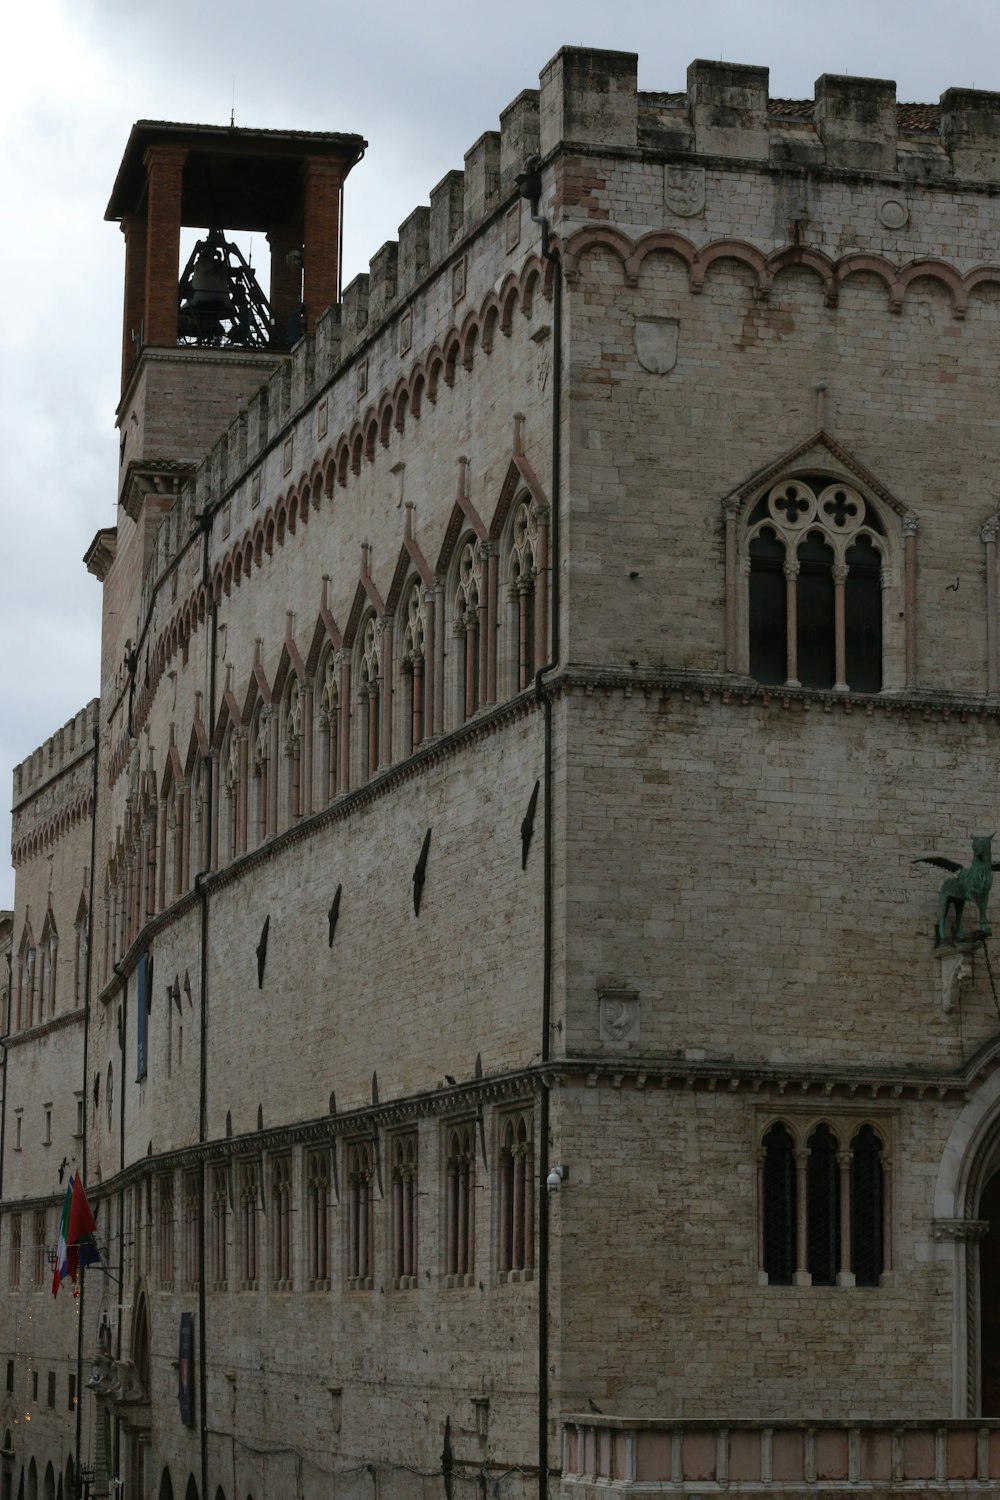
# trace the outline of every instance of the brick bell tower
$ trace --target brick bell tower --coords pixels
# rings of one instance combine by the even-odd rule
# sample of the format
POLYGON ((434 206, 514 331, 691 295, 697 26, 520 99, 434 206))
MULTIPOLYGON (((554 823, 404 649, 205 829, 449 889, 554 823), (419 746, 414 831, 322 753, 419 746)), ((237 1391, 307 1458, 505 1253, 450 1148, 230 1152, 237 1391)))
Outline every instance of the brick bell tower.
POLYGON ((264 381, 292 344, 339 295, 343 183, 367 145, 359 135, 291 132, 139 121, 131 131, 105 217, 120 223, 126 244, 122 362, 120 498, 132 512, 135 498, 128 494, 137 466, 197 464, 217 439, 246 395, 264 381), (227 232, 252 231, 267 241, 270 262, 267 295, 227 232), (179 263, 182 226, 206 230, 182 274, 179 263))
POLYGON ((249 395, 267 381, 293 344, 340 295, 343 184, 368 144, 359 135, 265 130, 141 121, 131 131, 105 217, 120 223, 126 242, 121 397, 116 416, 120 437, 117 526, 100 530, 83 561, 103 585, 102 694, 110 693, 134 644, 135 607, 159 525, 190 476, 227 429, 249 395), (269 249, 267 292, 229 234, 252 231, 269 249), (179 265, 182 226, 203 232, 183 271, 179 265))

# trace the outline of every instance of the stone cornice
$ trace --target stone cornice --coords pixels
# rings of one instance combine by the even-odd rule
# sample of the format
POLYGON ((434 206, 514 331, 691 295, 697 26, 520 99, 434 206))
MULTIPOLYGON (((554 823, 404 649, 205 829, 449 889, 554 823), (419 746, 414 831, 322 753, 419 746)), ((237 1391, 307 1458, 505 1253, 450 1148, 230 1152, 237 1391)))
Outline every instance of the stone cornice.
POLYGON ((0 1046, 12 1050, 26 1044, 35 1042, 53 1033, 75 1024, 82 1024, 85 1016, 85 1011, 82 1006, 69 1012, 65 1012, 37 1025, 19 1032, 12 1032, 0 1038, 0 1046))

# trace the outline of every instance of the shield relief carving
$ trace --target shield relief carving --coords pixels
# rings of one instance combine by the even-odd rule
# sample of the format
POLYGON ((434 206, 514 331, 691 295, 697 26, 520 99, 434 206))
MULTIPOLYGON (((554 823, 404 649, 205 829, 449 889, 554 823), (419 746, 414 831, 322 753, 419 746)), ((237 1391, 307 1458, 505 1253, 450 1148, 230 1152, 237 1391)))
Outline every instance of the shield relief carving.
POLYGON ((701 213, 705 205, 705 169, 695 167, 677 167, 665 166, 664 197, 667 208, 673 213, 681 217, 692 217, 701 213))
POLYGON ((677 359, 679 340, 679 320, 675 318, 651 316, 641 316, 636 319, 634 331, 634 340, 637 357, 643 368, 654 374, 667 374, 674 368, 677 359))

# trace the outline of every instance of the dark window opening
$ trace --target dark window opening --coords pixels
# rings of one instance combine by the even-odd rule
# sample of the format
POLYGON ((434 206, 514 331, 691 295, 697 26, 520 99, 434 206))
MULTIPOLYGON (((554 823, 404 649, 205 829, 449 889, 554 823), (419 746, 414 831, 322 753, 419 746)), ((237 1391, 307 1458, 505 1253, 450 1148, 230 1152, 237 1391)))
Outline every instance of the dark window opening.
POLYGON ((856 1284, 860 1286, 877 1286, 884 1267, 883 1238, 883 1174, 881 1142, 871 1126, 865 1124, 857 1133, 852 1142, 851 1177, 851 1255, 856 1284))
POLYGON ((835 620, 834 613, 833 550, 818 533, 812 531, 798 547, 797 556, 799 567, 796 589, 797 631, 796 635, 798 680, 805 686, 822 689, 832 688, 835 681, 835 620))
POLYGON ((791 1285, 795 1268, 796 1193, 796 1172, 793 1141, 786 1127, 779 1123, 773 1126, 764 1139, 763 1197, 764 1231, 764 1268, 770 1285, 791 1285))
POLYGON ((809 1154, 807 1168, 807 1252, 808 1268, 814 1285, 834 1285, 840 1266, 840 1181, 836 1141, 827 1125, 820 1124, 809 1139, 809 1154))
POLYGON ((845 559, 848 569, 845 591, 845 654, 846 680, 853 691, 878 693, 882 686, 882 615, 881 556, 869 538, 861 535, 847 551, 845 559))
POLYGON ((755 680, 765 684, 783 685, 787 677, 787 658, 786 583, 784 575, 785 548, 770 528, 766 528, 750 543, 749 616, 750 671, 755 680))
POLYGON ((47 1378, 47 1407, 54 1409, 56 1402, 56 1377, 55 1372, 49 1372, 47 1378))

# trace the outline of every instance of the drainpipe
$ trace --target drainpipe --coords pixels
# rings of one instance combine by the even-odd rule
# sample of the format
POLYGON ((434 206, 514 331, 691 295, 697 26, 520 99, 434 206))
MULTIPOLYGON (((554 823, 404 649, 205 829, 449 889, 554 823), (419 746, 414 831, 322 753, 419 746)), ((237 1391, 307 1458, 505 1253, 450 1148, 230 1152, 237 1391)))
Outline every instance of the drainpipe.
MULTIPOLYGON (((551 1026, 553 923, 553 743, 552 696, 543 683, 544 675, 558 665, 560 654, 560 520, 562 344, 562 270, 560 258, 550 247, 550 223, 538 209, 542 189, 540 156, 530 156, 517 180, 521 196, 529 202, 532 221, 541 227, 541 255, 553 267, 550 543, 550 657, 536 672, 535 690, 544 714, 543 921, 543 972, 541 1060, 544 1066, 551 1056, 551 1026)), ((539 1500, 548 1500, 549 1341, 549 1196, 546 1185, 549 1168, 550 1091, 543 1077, 540 1098, 539 1159, 536 1177, 538 1238, 538 1478, 539 1500)))
MULTIPOLYGON (((84 976, 83 1101, 83 1130, 80 1170, 85 1187, 87 1182, 89 1097, 88 1093, 91 974, 93 947, 98 785, 99 781, 99 710, 93 733, 91 839, 87 923, 87 960, 84 976)), ((79 1273, 79 1299, 77 1321, 76 1397, 74 1455, 74 1481, 78 1494, 80 1490, 79 1477, 82 1434, 83 1345, 86 1273, 86 1267, 81 1265, 79 1273)), ((6 1048, 4 1054, 4 1098, 6 1102, 6 1048)), ((2 1158, 3 1143, 0 1135, 0 1162, 2 1158)))
MULTIPOLYGON (((205 1170, 203 1163, 199 1175, 198 1246, 199 1282, 198 1310, 199 1322, 198 1352, 201 1494, 208 1496, 208 1437, 206 1337, 207 1329, 206 1203, 205 1170)), ((199 899, 200 935, 199 1023, 200 1027, 199 1077, 199 1141, 204 1142, 208 1136, 207 1095, 208 895, 205 883, 208 869, 200 869, 195 878, 195 889, 199 899)), ((218 608, 213 594, 211 608, 208 708, 208 738, 210 749, 214 739, 217 680, 217 654, 218 608)), ((209 551, 212 523, 211 513, 206 510, 198 517, 203 539, 202 583, 210 589, 209 551)), ((212 841, 214 778, 209 765, 206 824, 209 831, 208 850, 203 851, 209 862, 212 841)))

